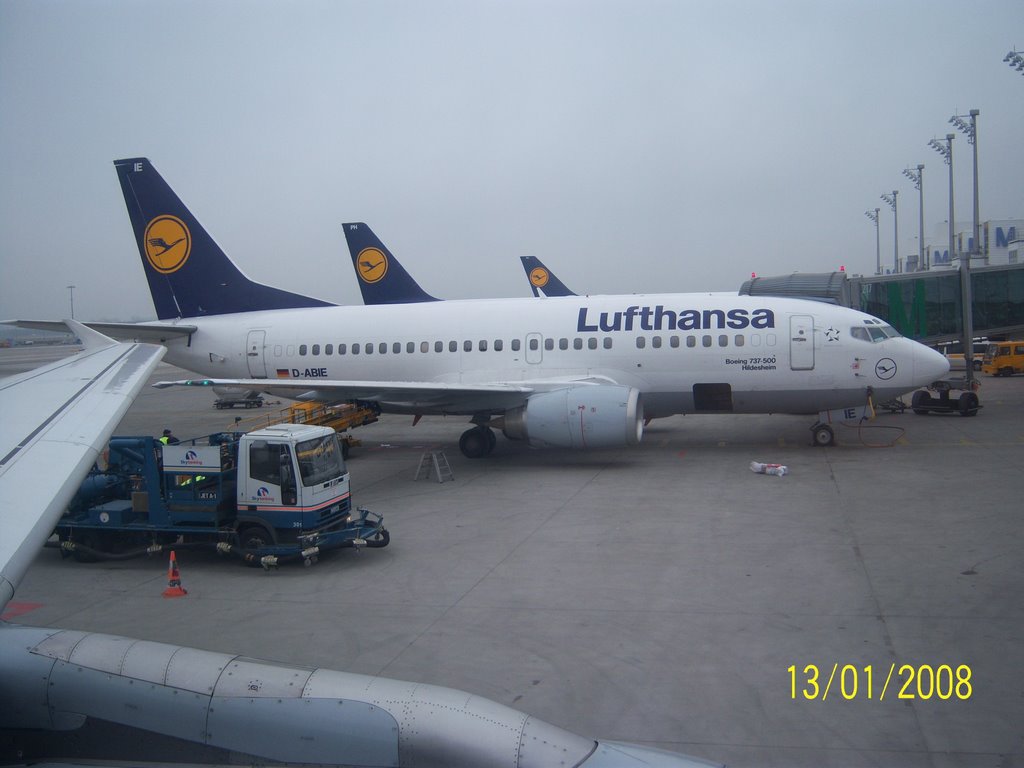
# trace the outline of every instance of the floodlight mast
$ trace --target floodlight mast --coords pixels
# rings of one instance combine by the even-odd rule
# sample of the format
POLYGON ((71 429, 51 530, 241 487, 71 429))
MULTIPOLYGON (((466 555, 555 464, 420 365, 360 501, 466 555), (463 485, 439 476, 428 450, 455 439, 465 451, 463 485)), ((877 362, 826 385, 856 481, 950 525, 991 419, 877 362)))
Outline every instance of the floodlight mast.
POLYGON ((1009 64, 1009 66, 1024 74, 1024 53, 1012 50, 1004 57, 1003 61, 1009 64))
POLYGON ((894 262, 893 273, 897 273, 901 272, 898 251, 898 219, 897 198, 898 192, 894 189, 891 195, 883 193, 880 197, 890 206, 894 214, 894 262))
POLYGON ((873 211, 871 210, 865 212, 865 215, 874 223, 876 231, 876 275, 881 275, 882 273, 880 254, 879 223, 879 216, 880 208, 876 207, 873 211))
POLYGON ((918 164, 916 170, 909 168, 904 169, 903 174, 914 183, 915 187, 919 192, 919 256, 917 268, 918 271, 924 271, 928 269, 928 265, 926 261, 926 252, 924 243, 923 186, 923 170, 925 166, 922 164, 918 164))
MULTIPOLYGON (((977 118, 980 113, 979 109, 970 109, 967 116, 955 115, 950 118, 950 123, 967 136, 967 141, 972 145, 973 153, 973 225, 972 242, 965 259, 961 255, 961 263, 966 266, 965 274, 969 274, 971 258, 982 258, 980 223, 977 129, 977 118), (969 123, 963 118, 969 118, 969 123)), ((969 370, 973 371, 973 333, 970 348, 965 348, 965 362, 969 370)), ((971 288, 968 277, 968 290, 971 288)))

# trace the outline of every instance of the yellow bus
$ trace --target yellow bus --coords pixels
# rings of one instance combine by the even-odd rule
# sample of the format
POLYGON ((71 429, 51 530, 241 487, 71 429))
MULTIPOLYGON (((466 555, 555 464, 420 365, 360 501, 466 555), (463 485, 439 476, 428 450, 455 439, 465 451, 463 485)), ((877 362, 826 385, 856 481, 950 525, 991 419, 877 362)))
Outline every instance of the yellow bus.
POLYGON ((991 343, 985 354, 982 367, 982 371, 993 376, 1010 376, 1016 373, 1024 373, 1024 341, 1000 341, 991 343))

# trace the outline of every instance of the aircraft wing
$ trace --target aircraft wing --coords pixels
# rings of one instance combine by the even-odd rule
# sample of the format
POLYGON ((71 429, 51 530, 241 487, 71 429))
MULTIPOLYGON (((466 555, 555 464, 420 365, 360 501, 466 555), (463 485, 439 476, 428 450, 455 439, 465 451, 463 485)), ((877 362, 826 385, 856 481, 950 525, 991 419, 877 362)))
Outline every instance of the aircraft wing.
POLYGON ((8 602, 21 579, 113 431, 166 351, 164 347, 116 342, 76 322, 67 320, 65 328, 81 338, 86 347, 83 352, 28 372, 0 379, 0 412, 3 416, 0 432, 0 612, 8 602))
POLYGON ((283 378, 279 379, 194 379, 156 382, 153 386, 159 388, 174 386, 217 387, 237 387, 262 391, 299 400, 313 400, 331 403, 356 400, 376 403, 387 409, 412 413, 423 412, 468 414, 489 411, 500 411, 522 405, 528 396, 537 390, 536 386, 500 383, 473 384, 457 383, 380 381, 357 381, 283 378))
MULTIPOLYGON (((135 341, 158 344, 166 342, 170 338, 189 335, 197 331, 197 326, 193 325, 162 323, 129 323, 89 322, 75 326, 84 326, 108 337, 112 340, 135 341)), ((68 327, 64 322, 31 320, 4 320, 2 324, 25 328, 58 332, 68 332, 68 327)))

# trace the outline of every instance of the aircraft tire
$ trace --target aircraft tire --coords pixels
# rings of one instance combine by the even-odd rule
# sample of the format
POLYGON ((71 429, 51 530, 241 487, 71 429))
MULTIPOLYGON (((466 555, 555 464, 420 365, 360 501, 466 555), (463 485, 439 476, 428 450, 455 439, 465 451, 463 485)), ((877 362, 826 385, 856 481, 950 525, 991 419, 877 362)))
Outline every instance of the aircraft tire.
POLYGON ((834 432, 830 426, 826 424, 817 424, 812 429, 814 447, 829 447, 833 446, 835 441, 834 432))
POLYGON ((459 442, 459 447, 464 456, 472 459, 481 458, 489 454, 493 445, 492 440, 496 441, 492 432, 489 439, 488 434, 492 431, 489 428, 477 426, 467 430, 461 435, 459 442))

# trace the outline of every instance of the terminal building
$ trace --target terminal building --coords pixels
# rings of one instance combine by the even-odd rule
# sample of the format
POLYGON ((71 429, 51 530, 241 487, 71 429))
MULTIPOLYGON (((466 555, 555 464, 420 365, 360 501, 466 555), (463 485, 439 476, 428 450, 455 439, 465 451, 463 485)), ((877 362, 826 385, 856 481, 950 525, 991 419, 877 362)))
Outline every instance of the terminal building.
MULTIPOLYGON (((796 273, 792 275, 751 279, 745 282, 739 292, 744 295, 767 295, 817 298, 861 310, 885 320, 906 336, 930 345, 963 339, 963 321, 959 257, 949 259, 948 246, 926 248, 926 270, 917 270, 918 256, 905 259, 907 271, 873 276, 850 276, 844 272, 822 273, 796 273)), ((992 339, 1023 339, 1024 333, 1024 220, 985 221, 981 228, 982 236, 981 251, 971 259, 972 316, 974 336, 992 339)), ((969 252, 973 244, 969 228, 953 241, 958 253, 969 252)))

